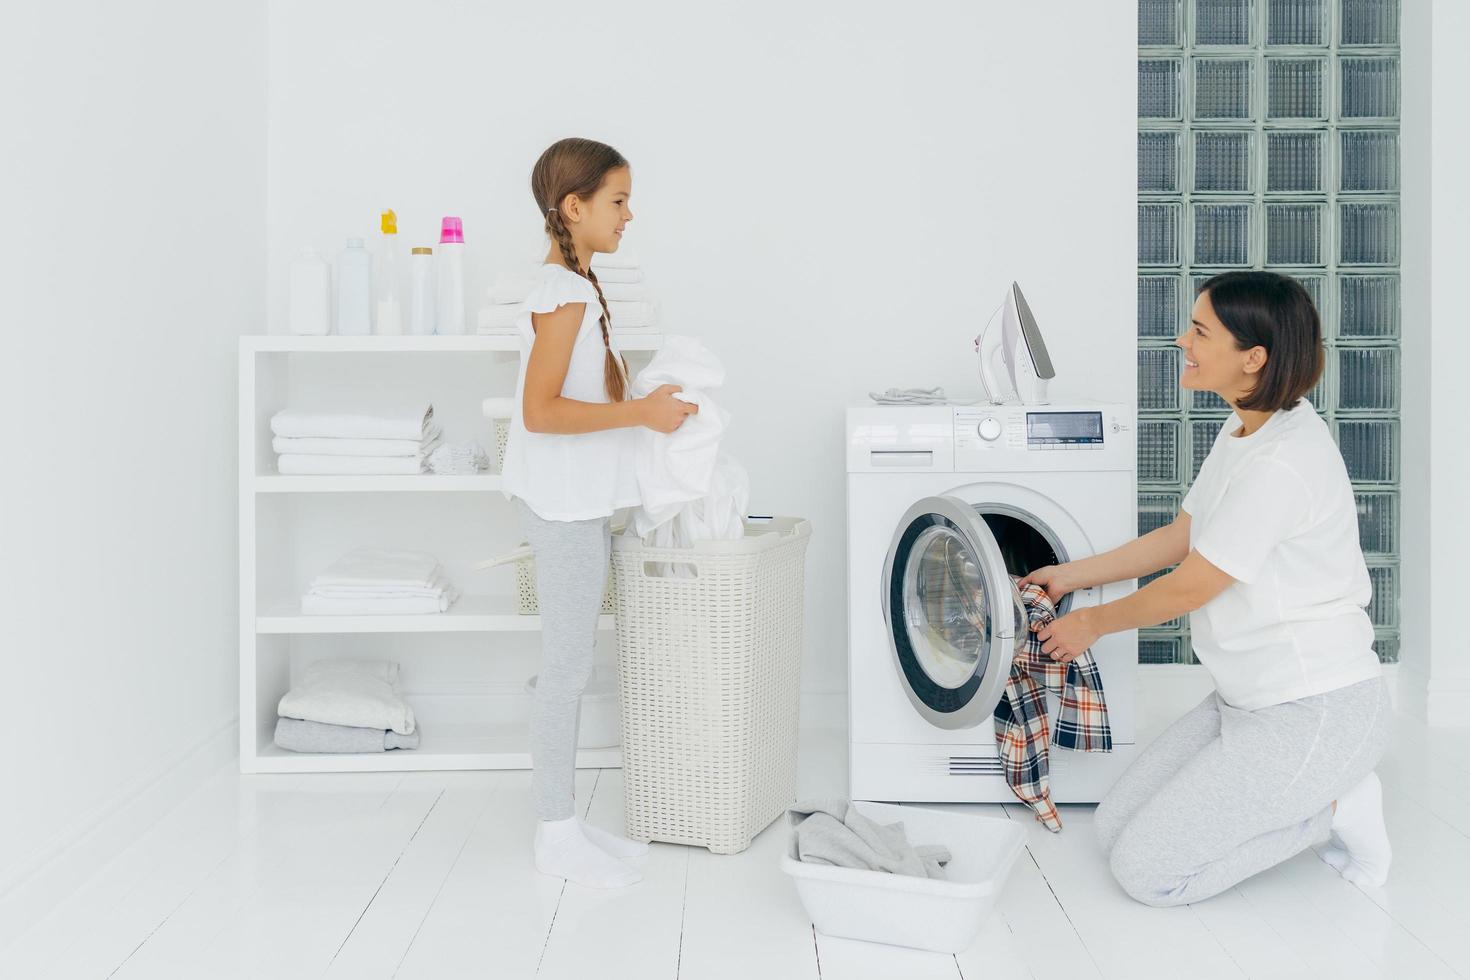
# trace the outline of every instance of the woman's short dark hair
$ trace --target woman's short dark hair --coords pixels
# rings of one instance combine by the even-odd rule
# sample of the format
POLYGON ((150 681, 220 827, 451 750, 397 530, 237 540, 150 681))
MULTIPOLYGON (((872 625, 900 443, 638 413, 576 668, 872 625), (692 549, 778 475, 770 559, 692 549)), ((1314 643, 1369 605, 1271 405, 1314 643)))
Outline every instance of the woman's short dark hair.
POLYGON ((1325 359, 1319 314, 1305 288, 1293 277, 1265 271, 1231 271, 1211 277, 1199 287, 1199 294, 1208 293, 1214 313, 1233 336, 1239 351, 1261 345, 1269 358, 1250 392, 1239 401, 1238 408, 1253 411, 1271 411, 1295 408, 1302 397, 1313 388, 1322 374, 1325 359))

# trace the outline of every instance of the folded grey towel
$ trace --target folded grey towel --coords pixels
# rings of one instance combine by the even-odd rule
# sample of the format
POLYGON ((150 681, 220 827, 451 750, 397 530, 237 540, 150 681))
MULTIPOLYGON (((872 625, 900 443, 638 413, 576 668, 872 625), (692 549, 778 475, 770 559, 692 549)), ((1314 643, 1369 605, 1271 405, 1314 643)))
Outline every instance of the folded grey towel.
POLYGON ((379 752, 397 748, 416 749, 420 743, 418 732, 406 735, 389 730, 341 725, 279 716, 274 737, 275 745, 290 751, 320 753, 356 753, 379 752))
POLYGON ((791 847, 793 858, 807 862, 941 879, 946 877, 942 867, 952 859, 951 851, 941 845, 910 845, 901 822, 883 826, 858 812, 847 800, 819 800, 797 803, 788 812, 788 819, 794 831, 791 847))

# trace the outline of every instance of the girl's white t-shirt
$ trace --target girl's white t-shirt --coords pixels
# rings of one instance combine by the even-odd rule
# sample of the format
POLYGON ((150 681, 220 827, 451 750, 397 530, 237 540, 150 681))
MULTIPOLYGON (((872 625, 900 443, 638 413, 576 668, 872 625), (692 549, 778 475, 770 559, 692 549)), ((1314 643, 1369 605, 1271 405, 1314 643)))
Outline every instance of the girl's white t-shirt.
POLYGON ((1373 650, 1374 630, 1365 609, 1373 593, 1359 542, 1355 501, 1343 459, 1324 422, 1304 398, 1295 409, 1276 411, 1259 430, 1245 437, 1234 436, 1243 423, 1234 413, 1226 420, 1181 507, 1191 516, 1190 547, 1236 580, 1189 617, 1196 658, 1208 668, 1223 700, 1236 707, 1252 710, 1342 688, 1381 675, 1381 666, 1373 650))
POLYGON ((599 322, 602 310, 595 286, 586 278, 558 264, 546 263, 537 272, 530 292, 518 311, 514 322, 522 344, 515 400, 502 471, 502 492, 506 498, 519 497, 543 520, 570 521, 600 518, 640 503, 634 463, 635 429, 628 427, 573 434, 529 432, 524 426, 523 407, 527 369, 535 336, 531 313, 548 313, 567 303, 585 303, 582 321, 574 344, 560 396, 584 402, 609 402, 604 379, 605 347, 599 322))

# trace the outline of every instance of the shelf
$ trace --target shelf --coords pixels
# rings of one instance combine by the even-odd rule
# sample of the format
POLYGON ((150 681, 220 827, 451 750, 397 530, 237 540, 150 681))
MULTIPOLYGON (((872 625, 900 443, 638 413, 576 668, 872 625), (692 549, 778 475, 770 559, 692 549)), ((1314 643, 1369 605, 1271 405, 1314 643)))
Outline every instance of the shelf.
MULTIPOLYGON (((462 595, 445 613, 392 615, 306 615, 301 613, 299 600, 287 600, 261 604, 255 631, 262 634, 313 634, 435 632, 528 632, 541 630, 540 616, 518 614, 515 596, 462 595)), ((599 615, 598 630, 612 630, 616 625, 612 614, 599 615)))
MULTIPOLYGON (((421 731, 419 749, 396 749, 379 753, 300 753, 280 748, 273 743, 273 729, 264 732, 250 771, 262 773, 446 770, 530 769, 529 732, 525 725, 449 724, 428 726, 421 731)), ((579 750, 576 755, 575 768, 621 768, 621 747, 579 750)))
MULTIPOLYGON (((240 338, 241 352, 321 353, 426 352, 499 352, 519 353, 522 343, 516 334, 501 334, 362 336, 325 335, 321 336, 273 335, 245 335, 240 338)), ((612 339, 614 349, 629 351, 656 350, 662 345, 662 333, 615 334, 612 339)))
POLYGON ((501 475, 494 473, 463 475, 442 475, 426 473, 417 475, 299 475, 257 474, 254 479, 256 493, 303 493, 374 492, 482 492, 501 490, 501 475))

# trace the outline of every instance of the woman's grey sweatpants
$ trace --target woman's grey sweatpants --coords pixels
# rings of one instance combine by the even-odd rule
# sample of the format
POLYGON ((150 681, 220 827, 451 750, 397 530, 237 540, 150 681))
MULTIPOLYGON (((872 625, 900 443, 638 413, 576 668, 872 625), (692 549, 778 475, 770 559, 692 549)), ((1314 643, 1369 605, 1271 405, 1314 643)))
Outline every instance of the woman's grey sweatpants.
POLYGON ((576 521, 547 521, 538 516, 519 498, 514 498, 525 536, 534 553, 543 651, 532 706, 530 723, 533 791, 537 816, 542 820, 566 820, 574 815, 574 775, 580 699, 592 671, 597 622, 605 589, 611 545, 609 517, 576 521))
POLYGON ((1149 745, 1119 779, 1096 809, 1095 827, 1117 881, 1131 897, 1152 906, 1173 906, 1209 898, 1329 837, 1333 802, 1372 771, 1386 750, 1392 713, 1384 680, 1375 678, 1322 694, 1251 711, 1229 706, 1213 691, 1149 745))

